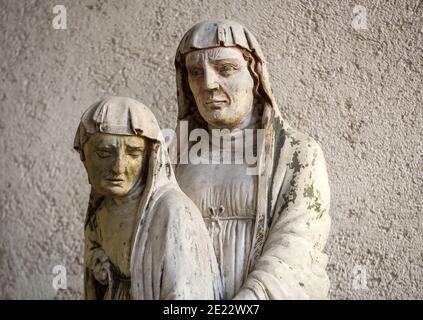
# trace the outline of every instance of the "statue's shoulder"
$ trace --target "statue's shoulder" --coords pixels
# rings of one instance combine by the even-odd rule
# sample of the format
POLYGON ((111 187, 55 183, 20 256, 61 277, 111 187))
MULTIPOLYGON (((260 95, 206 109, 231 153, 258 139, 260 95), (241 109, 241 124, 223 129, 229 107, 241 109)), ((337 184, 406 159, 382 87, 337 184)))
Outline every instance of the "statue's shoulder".
POLYGON ((207 233, 205 225, 199 210, 188 196, 187 196, 178 188, 168 188, 160 197, 153 209, 153 220, 152 225, 157 226, 158 230, 166 231, 164 230, 173 230, 173 235, 180 239, 184 239, 188 236, 192 241, 194 238, 198 245, 206 246, 206 243, 202 241, 203 235, 207 233))
POLYGON ((291 158, 295 157, 303 159, 305 161, 316 159, 316 157, 323 158, 323 153, 321 145, 314 138, 303 132, 299 130, 288 125, 284 125, 277 132, 278 149, 285 154, 285 156, 291 155, 288 157, 291 158))
POLYGON ((156 208, 162 212, 167 215, 168 218, 177 219, 183 219, 193 215, 195 216, 202 217, 198 209, 190 198, 186 194, 181 191, 179 187, 172 186, 166 188, 166 190, 162 192, 160 196, 157 200, 156 208))
MULTIPOLYGON (((328 182, 326 163, 322 148, 318 142, 310 136, 294 128, 286 126, 281 132, 282 140, 282 146, 279 150, 279 155, 276 150, 274 159, 277 161, 277 169, 283 168, 281 172, 285 172, 287 178, 282 180, 286 183, 287 188, 281 187, 285 190, 292 190, 291 187, 299 188, 307 188, 308 185, 313 185, 316 190, 320 190, 321 197, 325 198, 325 201, 329 201, 330 193, 328 182)), ((303 189, 305 195, 307 190, 303 189)))

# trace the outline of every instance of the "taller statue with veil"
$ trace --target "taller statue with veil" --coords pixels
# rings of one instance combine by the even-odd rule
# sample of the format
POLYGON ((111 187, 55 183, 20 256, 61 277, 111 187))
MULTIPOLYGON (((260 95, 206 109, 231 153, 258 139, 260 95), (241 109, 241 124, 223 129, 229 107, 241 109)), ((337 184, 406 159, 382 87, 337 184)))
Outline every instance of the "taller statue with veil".
POLYGON ((178 127, 188 126, 188 134, 199 128, 210 134, 210 148, 219 148, 220 152, 200 155, 201 161, 183 163, 183 159, 193 146, 179 152, 176 167, 176 177, 181 188, 199 208, 212 240, 223 284, 223 298, 228 299, 323 299, 328 297, 329 281, 326 271, 327 257, 323 251, 330 229, 329 203, 330 195, 326 166, 321 147, 315 140, 293 128, 282 117, 272 92, 263 54, 256 39, 245 27, 234 21, 222 20, 212 20, 196 24, 184 35, 177 49, 175 60, 178 101, 178 127), (252 164, 242 160, 246 155, 231 151, 231 145, 243 144, 257 151, 257 171, 252 170, 252 164), (227 130, 231 142, 229 149, 212 138, 218 130, 227 130), (224 153, 232 154, 232 163, 221 162, 224 153), (254 135, 255 139, 246 139, 251 130, 261 134, 254 135))

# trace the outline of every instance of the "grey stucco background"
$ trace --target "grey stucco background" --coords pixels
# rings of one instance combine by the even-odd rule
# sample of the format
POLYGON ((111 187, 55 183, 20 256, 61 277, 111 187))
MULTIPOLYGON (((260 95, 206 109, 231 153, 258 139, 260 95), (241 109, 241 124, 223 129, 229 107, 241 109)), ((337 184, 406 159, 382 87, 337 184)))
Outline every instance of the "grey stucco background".
POLYGON ((74 135, 82 111, 105 94, 133 96, 151 107, 163 128, 174 128, 176 116, 176 94, 173 59, 178 42, 186 30, 196 22, 210 18, 229 18, 245 24, 257 37, 267 58, 274 92, 284 116, 292 125, 316 138, 323 147, 327 161, 332 193, 331 214, 333 223, 327 247, 332 299, 350 299, 423 298, 422 171, 423 143, 422 139, 423 1, 290 1, 236 0, 191 2, 186 0, 134 1, 26 1, 0 0, 0 77, 0 298, 82 298, 82 269, 83 221, 88 199, 89 187, 83 167, 72 147, 74 135), (52 266, 61 264, 67 269, 68 289, 55 291, 52 286, 52 266), (58 4, 66 5, 67 13, 67 30, 56 30, 52 27, 53 7, 58 4), (353 28, 353 7, 363 5, 367 11, 367 30, 353 28), (354 287, 354 270, 358 265, 366 269, 367 289, 354 287))

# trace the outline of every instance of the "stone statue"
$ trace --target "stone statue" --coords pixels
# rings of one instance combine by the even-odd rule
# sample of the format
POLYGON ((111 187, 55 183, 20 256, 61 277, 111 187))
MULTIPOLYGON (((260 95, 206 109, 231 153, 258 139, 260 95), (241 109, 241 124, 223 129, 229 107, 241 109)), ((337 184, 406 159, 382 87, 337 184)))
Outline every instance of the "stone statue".
POLYGON ((183 194, 177 185, 160 129, 154 116, 150 110, 138 101, 122 97, 110 97, 93 104, 83 115, 75 139, 75 149, 80 153, 81 159, 86 169, 92 189, 85 226, 85 250, 84 263, 86 299, 220 299, 219 273, 211 242, 206 235, 207 231, 200 213, 190 199, 183 194))
POLYGON ((272 93, 263 54, 254 36, 244 27, 238 23, 226 20, 203 21, 194 26, 184 35, 177 50, 175 59, 178 101, 178 126, 180 131, 183 122, 187 123, 189 133, 197 129, 207 130, 211 137, 216 129, 228 129, 232 145, 245 138, 247 132, 262 132, 262 139, 253 139, 253 147, 257 154, 257 174, 247 174, 250 163, 215 163, 215 155, 208 155, 210 162, 192 163, 181 163, 183 150, 179 152, 176 167, 176 177, 181 188, 199 208, 211 236, 223 283, 223 299, 324 299, 328 297, 329 281, 326 271, 327 257, 323 252, 330 228, 329 204, 330 196, 326 166, 322 151, 317 142, 289 126, 281 115, 272 93))

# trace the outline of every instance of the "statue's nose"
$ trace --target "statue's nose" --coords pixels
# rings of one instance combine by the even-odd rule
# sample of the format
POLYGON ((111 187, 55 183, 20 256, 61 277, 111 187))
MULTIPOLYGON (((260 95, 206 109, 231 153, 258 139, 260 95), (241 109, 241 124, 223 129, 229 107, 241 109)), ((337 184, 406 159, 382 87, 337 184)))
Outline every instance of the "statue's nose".
POLYGON ((219 85, 218 77, 216 73, 216 71, 209 67, 206 67, 204 73, 204 85, 207 90, 213 90, 218 89, 219 85))
POLYGON ((125 158, 123 154, 118 153, 113 164, 112 169, 113 173, 119 175, 117 174, 121 174, 125 172, 125 167, 126 163, 125 158))

